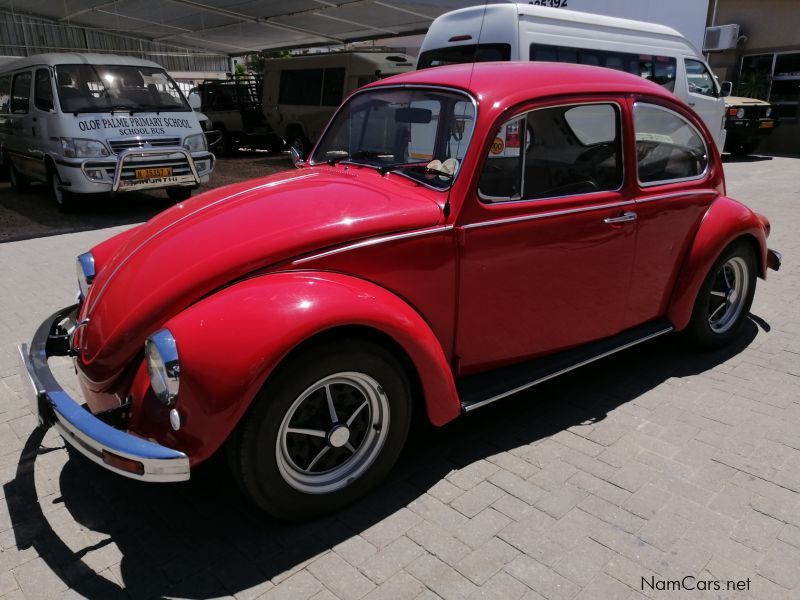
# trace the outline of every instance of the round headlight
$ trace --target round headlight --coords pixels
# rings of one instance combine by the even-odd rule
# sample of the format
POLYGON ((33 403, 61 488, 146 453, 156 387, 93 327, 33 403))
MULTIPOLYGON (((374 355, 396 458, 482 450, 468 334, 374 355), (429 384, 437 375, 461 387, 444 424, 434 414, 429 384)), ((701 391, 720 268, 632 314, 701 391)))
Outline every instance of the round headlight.
POLYGON ((176 343, 171 333, 166 329, 162 329, 150 336, 145 343, 145 354, 151 386, 157 398, 166 406, 172 406, 177 400, 180 382, 180 368, 176 343))
POLYGON ((765 116, 768 117, 770 117, 772 112, 772 107, 767 107, 765 112, 765 116))
POLYGON ((736 117, 739 119, 740 119, 744 118, 745 112, 744 108, 739 108, 736 113, 736 117))

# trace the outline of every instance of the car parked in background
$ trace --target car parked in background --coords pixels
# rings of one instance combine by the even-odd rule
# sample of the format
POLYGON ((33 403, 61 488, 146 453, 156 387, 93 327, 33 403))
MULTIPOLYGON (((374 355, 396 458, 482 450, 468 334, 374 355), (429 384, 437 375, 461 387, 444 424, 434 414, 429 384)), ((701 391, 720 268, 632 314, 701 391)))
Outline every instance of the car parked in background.
POLYGON ((778 124, 777 112, 770 103, 759 99, 734 96, 726 96, 725 101, 725 126, 727 133, 725 151, 737 156, 745 156, 754 152, 764 137, 770 134, 778 124))
POLYGON ((261 101, 263 85, 262 75, 241 75, 237 74, 226 80, 206 80, 189 92, 189 100, 193 107, 208 118, 209 130, 218 132, 221 137, 219 151, 225 155, 230 155, 242 147, 272 151, 282 150, 284 142, 266 122, 261 101))
POLYGON ((263 100, 264 111, 268 125, 304 158, 339 105, 353 90, 374 81, 413 69, 413 59, 405 54, 367 51, 344 51, 302 55, 266 60, 265 65, 263 100))
POLYGON ((201 184, 207 182, 214 165, 214 155, 210 153, 198 120, 179 88, 162 67, 155 63, 134 58, 104 54, 55 53, 30 56, 4 65, 0 71, 0 164, 7 168, 12 185, 17 191, 25 192, 33 181, 47 183, 59 208, 65 210, 77 205, 82 194, 164 189, 173 201, 185 200, 201 184))
POLYGON ((77 258, 79 301, 45 320, 20 355, 33 409, 43 424, 55 426, 68 443, 108 470, 139 480, 164 482, 188 479, 193 467, 224 451, 244 491, 261 508, 283 518, 303 518, 335 510, 365 494, 388 473, 403 447, 414 410, 437 425, 600 358, 676 330, 702 349, 731 343, 745 324, 758 278, 780 265, 780 254, 767 248, 769 221, 726 195, 722 164, 711 134, 698 115, 661 86, 622 72, 580 65, 508 62, 450 66, 413 72, 363 87, 340 107, 306 163, 293 153, 298 170, 208 191, 104 242, 77 258), (53 378, 47 362, 52 355, 72 355, 84 400, 72 399, 53 378))

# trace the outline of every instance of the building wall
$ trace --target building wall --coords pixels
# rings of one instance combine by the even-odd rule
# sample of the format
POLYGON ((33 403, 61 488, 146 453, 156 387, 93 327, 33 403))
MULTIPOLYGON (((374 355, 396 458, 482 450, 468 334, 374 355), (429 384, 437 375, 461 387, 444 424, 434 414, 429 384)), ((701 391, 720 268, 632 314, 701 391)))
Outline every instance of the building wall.
POLYGON ((770 72, 770 86, 767 99, 774 102, 777 97, 782 103, 780 107, 781 120, 778 128, 762 142, 759 151, 781 154, 800 154, 800 71, 795 83, 785 68, 781 69, 781 63, 786 64, 787 57, 783 53, 800 52, 800 0, 716 0, 716 14, 714 14, 715 0, 710 0, 708 25, 739 24, 740 34, 747 36, 747 40, 734 50, 710 53, 709 61, 716 75, 722 80, 729 80, 739 84, 743 57, 755 55, 784 55, 778 63, 773 56, 770 72), (786 94, 787 87, 798 92, 792 104, 786 94))

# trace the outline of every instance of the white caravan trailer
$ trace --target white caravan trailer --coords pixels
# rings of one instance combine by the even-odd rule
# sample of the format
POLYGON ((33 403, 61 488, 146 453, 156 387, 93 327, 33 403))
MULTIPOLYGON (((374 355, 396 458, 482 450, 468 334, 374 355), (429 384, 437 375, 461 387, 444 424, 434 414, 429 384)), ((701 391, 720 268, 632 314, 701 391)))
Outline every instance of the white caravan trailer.
POLYGON ((413 58, 401 53, 347 51, 304 55, 266 60, 263 96, 264 115, 273 130, 304 157, 343 100, 355 89, 382 78, 412 70, 414 65, 413 58))
POLYGON ((193 188, 207 181, 215 163, 196 115, 175 83, 159 64, 139 59, 102 54, 54 53, 29 56, 0 67, 0 166, 5 167, 15 188, 23 192, 33 180, 48 183, 60 208, 66 209, 75 203, 80 194, 165 188, 172 201, 189 198, 193 188))
POLYGON ((579 63, 623 70, 649 79, 670 90, 695 110, 707 125, 721 152, 725 139, 723 94, 718 83, 698 50, 677 31, 667 26, 537 5, 508 3, 483 5, 452 11, 437 18, 428 30, 421 47, 417 65, 418 69, 448 64, 478 61, 528 60, 579 63))

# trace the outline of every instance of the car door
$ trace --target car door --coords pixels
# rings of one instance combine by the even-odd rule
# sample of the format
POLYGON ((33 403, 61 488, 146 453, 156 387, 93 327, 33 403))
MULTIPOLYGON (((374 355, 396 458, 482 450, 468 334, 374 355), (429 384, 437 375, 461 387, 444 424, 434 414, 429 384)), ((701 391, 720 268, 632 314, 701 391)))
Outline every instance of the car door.
POLYGON ((55 122, 54 97, 51 72, 48 67, 38 67, 34 73, 33 104, 31 109, 30 124, 32 141, 31 148, 39 159, 31 164, 36 170, 36 177, 40 179, 46 179, 47 175, 44 159, 46 153, 58 154, 60 150, 60 141, 53 130, 55 122))
POLYGON ((519 114, 497 127, 484 162, 476 194, 463 209, 456 229, 461 242, 460 277, 456 350, 462 375, 560 350, 615 334, 631 325, 626 306, 636 227, 634 206, 625 183, 621 117, 624 109, 619 101, 609 98, 537 106, 519 114))
POLYGON ((637 176, 636 209, 638 216, 637 244, 630 293, 630 313, 642 322, 660 317, 665 314, 679 266, 709 206, 718 195, 719 165, 714 167, 708 145, 714 141, 707 141, 688 116, 678 113, 676 108, 641 99, 632 102, 633 124, 636 141, 637 176))
POLYGON ((697 58, 684 58, 686 95, 687 102, 701 117, 712 134, 718 147, 721 151, 724 145, 725 138, 724 121, 724 100, 721 96, 718 83, 706 64, 697 58))

